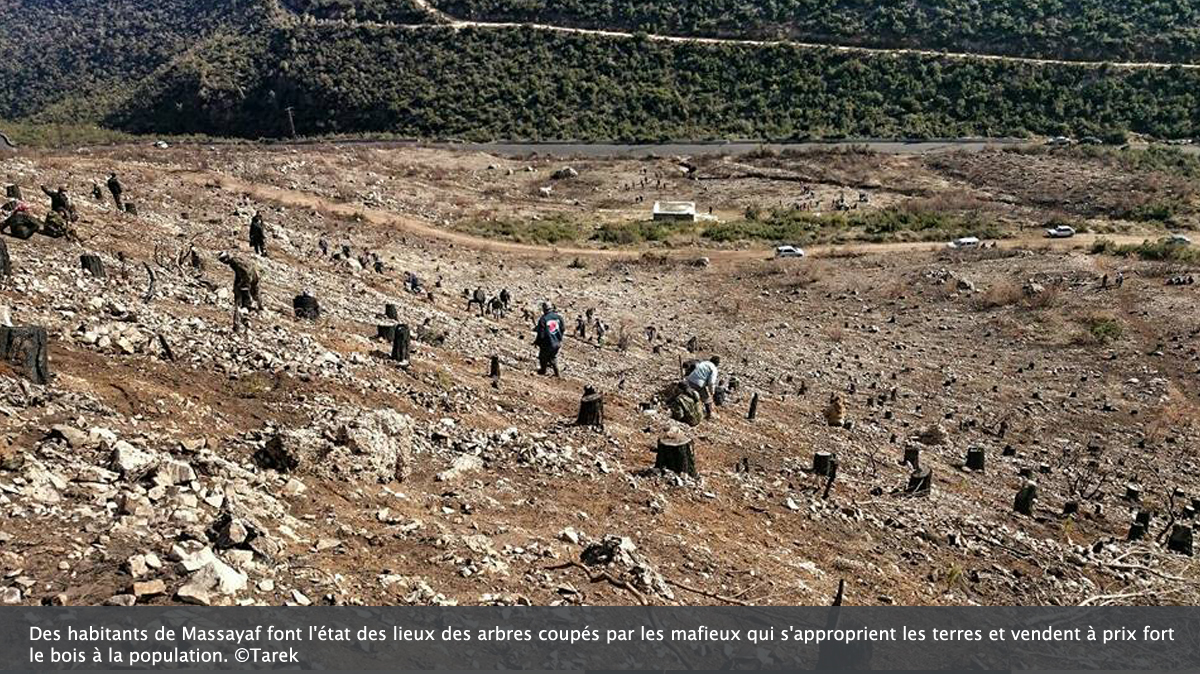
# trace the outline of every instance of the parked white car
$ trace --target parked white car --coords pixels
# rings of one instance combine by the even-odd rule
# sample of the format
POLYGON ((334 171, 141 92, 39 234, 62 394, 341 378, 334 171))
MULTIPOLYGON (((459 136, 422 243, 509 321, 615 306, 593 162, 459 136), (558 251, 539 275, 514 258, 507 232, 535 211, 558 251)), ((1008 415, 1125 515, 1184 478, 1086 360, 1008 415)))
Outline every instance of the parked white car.
POLYGON ((978 248, 981 244, 980 240, 975 237, 963 237, 947 243, 947 247, 953 249, 978 248))
POLYGON ((1167 245, 1174 245, 1187 246, 1193 244, 1190 238, 1184 235, 1178 234, 1173 234, 1173 235, 1166 237, 1162 242, 1167 245))
POLYGON ((783 246, 778 246, 775 250, 775 258, 802 258, 806 255, 803 249, 795 246, 785 245, 783 246))
POLYGON ((1046 230, 1046 237, 1051 238, 1070 238, 1076 235, 1076 230, 1070 226, 1064 225, 1060 225, 1046 230))
POLYGON ((1058 136, 1049 139, 1046 143, 1047 146, 1055 147, 1062 146, 1068 146, 1072 144, 1072 142, 1070 138, 1063 136, 1058 136))

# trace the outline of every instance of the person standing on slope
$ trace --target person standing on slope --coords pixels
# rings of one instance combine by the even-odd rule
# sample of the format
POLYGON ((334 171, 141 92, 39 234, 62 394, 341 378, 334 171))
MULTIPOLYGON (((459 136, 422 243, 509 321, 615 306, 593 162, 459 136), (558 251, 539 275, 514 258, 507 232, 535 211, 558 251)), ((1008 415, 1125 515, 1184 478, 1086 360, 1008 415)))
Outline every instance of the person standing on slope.
POLYGON ((543 302, 541 308, 543 314, 536 325, 536 337, 534 343, 538 348, 539 374, 546 375, 551 369, 556 377, 561 376, 557 358, 564 336, 564 330, 563 319, 549 302, 543 302))

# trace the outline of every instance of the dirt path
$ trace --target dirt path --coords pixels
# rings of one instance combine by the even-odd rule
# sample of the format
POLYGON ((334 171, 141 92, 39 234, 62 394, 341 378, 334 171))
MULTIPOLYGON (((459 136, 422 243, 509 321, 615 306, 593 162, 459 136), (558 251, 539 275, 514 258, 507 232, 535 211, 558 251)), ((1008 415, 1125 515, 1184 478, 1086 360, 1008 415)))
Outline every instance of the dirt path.
MULTIPOLYGON (((444 229, 424 220, 358 204, 334 201, 306 192, 250 182, 221 173, 191 170, 174 172, 176 176, 200 186, 219 185, 220 189, 246 194, 258 200, 295 208, 313 209, 335 217, 359 218, 374 225, 390 227, 410 234, 443 241, 475 250, 540 258, 571 257, 600 258, 614 260, 635 260, 648 253, 662 255, 679 260, 691 260, 706 256, 715 265, 766 259, 771 256, 771 248, 766 246, 735 250, 718 250, 694 247, 665 250, 658 248, 635 248, 607 249, 564 246, 542 246, 489 239, 444 229)), ((1099 238, 1109 239, 1119 244, 1140 243, 1145 236, 1095 235, 1088 234, 1068 239, 1046 239, 1033 235, 996 241, 998 246, 1005 249, 1031 247, 1064 250, 1089 246, 1099 238)), ((900 243, 859 243, 813 246, 806 249, 807 254, 814 256, 851 253, 898 253, 938 249, 942 244, 935 242, 904 242, 900 243)))
MULTIPOLYGON (((415 6, 429 16, 433 23, 416 25, 364 21, 315 19, 317 24, 387 29, 413 30, 435 26, 455 28, 500 29, 532 28, 537 30, 622 39, 640 38, 660 42, 756 47, 789 46, 805 49, 823 50, 874 55, 913 55, 955 60, 997 61, 1023 64, 1072 66, 1098 68, 1104 66, 1125 69, 1160 69, 1177 68, 1200 71, 1200 63, 1116 62, 1052 59, 963 52, 952 52, 927 49, 870 47, 780 40, 760 40, 652 34, 636 34, 626 31, 591 29, 534 23, 473 21, 456 18, 431 5, 429 0, 412 0, 415 6)), ((281 4, 277 7, 281 14, 298 21, 300 17, 281 4)))

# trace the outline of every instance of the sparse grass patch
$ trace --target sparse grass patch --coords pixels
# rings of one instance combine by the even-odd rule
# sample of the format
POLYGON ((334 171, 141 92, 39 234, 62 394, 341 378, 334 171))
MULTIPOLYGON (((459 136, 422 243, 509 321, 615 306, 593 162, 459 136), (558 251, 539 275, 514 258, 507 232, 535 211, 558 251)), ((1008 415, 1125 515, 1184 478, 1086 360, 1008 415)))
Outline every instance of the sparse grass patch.
POLYGON ((536 220, 528 219, 465 220, 456 224, 456 229, 477 236, 504 239, 520 243, 535 244, 555 244, 577 240, 582 236, 583 228, 579 223, 565 216, 556 215, 536 220))
POLYGON ((1191 264, 1200 263, 1200 249, 1193 246, 1169 243, 1166 239, 1154 242, 1145 241, 1140 244, 1119 245, 1109 239, 1099 239, 1092 244, 1091 254, 1104 254, 1122 257, 1135 257, 1139 259, 1151 261, 1187 263, 1191 264))
POLYGON ((995 223, 981 221, 977 217, 940 211, 897 207, 884 209, 821 214, 795 209, 774 209, 765 212, 759 209, 747 209, 746 218, 740 221, 710 225, 703 230, 702 237, 715 242, 763 241, 804 245, 848 241, 885 242, 896 241, 927 241, 948 240, 963 236, 978 236, 982 238, 998 238, 1004 235, 995 223))
POLYGON ((1073 340, 1076 345, 1106 345, 1120 338, 1123 333, 1123 325, 1115 315, 1106 311, 1096 311, 1083 316, 1080 322, 1083 329, 1073 340))

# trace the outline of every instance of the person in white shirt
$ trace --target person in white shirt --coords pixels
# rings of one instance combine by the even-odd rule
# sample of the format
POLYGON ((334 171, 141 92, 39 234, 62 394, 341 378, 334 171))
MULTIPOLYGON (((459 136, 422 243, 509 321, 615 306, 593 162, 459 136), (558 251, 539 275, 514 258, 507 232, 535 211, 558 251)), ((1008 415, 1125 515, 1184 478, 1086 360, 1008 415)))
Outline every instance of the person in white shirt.
POLYGON ((697 393, 705 409, 706 418, 713 418, 712 403, 719 377, 720 357, 715 355, 706 361, 699 361, 687 375, 685 381, 688 387, 697 393))

